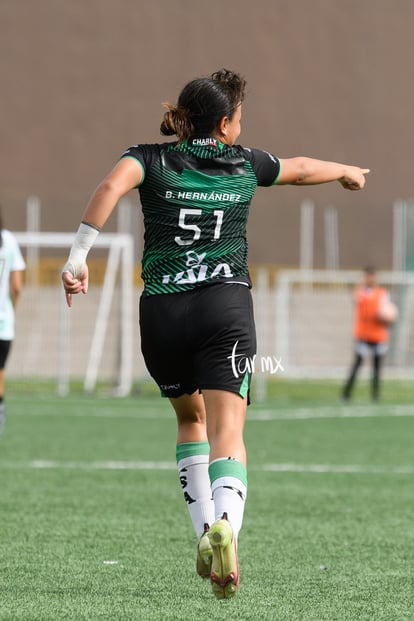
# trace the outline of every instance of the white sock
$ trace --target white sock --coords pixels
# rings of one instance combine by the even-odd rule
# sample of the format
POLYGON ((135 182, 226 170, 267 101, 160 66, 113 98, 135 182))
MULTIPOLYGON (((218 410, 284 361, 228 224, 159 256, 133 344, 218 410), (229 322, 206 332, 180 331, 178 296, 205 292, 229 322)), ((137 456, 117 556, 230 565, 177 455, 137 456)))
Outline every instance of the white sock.
POLYGON ((209 471, 212 482, 211 485, 215 508, 215 519, 221 519, 226 512, 227 518, 231 524, 236 537, 241 529, 243 520, 245 503, 247 494, 247 489, 246 470, 245 466, 236 460, 224 458, 213 461, 210 465, 209 471))
MULTIPOLYGON (((177 463, 180 481, 189 512, 196 535, 199 537, 205 532, 205 524, 212 525, 215 516, 208 469, 209 458, 208 454, 200 454, 188 455, 188 451, 186 456, 177 459, 177 463)), ((177 455, 184 452, 178 448, 187 446, 183 444, 177 446, 177 455)), ((187 445, 195 445, 197 444, 204 445, 208 443, 187 443, 187 445)), ((198 447, 193 446, 191 452, 196 452, 198 447)))

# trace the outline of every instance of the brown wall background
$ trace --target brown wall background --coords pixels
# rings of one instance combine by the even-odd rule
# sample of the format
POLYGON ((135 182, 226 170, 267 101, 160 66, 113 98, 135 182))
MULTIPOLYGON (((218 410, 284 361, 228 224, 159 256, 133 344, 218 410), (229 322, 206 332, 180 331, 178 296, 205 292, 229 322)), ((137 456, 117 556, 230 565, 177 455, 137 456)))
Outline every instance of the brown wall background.
MULTIPOLYGON (((126 147, 137 142, 158 142, 163 100, 175 100, 185 81, 224 66, 243 72, 248 82, 248 93, 243 112, 241 144, 267 149, 282 157, 307 155, 371 167, 367 188, 361 193, 346 192, 336 183, 313 188, 287 188, 259 189, 253 204, 249 227, 251 261, 296 265, 299 257, 299 205, 303 198, 310 197, 316 202, 316 264, 324 264, 322 218, 324 207, 335 204, 339 209, 341 268, 354 268, 371 262, 384 269, 392 267, 392 206, 395 199, 413 197, 413 53, 414 3, 410 0, 228 0, 172 0, 2 0, 0 7, 0 82, 1 86, 0 197, 7 228, 22 230, 26 227, 26 200, 29 195, 38 195, 42 202, 42 230, 75 231, 90 193, 126 147)), ((106 229, 113 230, 116 221, 113 215, 106 229)))

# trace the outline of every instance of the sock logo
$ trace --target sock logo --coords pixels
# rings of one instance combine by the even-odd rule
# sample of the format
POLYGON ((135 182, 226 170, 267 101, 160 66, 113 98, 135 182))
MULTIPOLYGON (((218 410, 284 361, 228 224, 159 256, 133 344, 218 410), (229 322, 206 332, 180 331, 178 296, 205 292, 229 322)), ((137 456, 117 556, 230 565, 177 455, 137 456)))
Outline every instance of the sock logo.
MULTIPOLYGON (((188 483, 187 477, 185 474, 181 474, 187 472, 187 471, 188 470, 184 469, 180 471, 179 479, 180 477, 180 483, 183 490, 187 487, 188 483)), ((184 498, 186 503, 189 504, 196 502, 196 500, 191 497, 187 491, 184 491, 184 498)))
POLYGON ((223 488, 232 490, 233 491, 238 494, 242 501, 246 500, 245 499, 245 497, 241 490, 238 489, 234 487, 225 485, 224 484, 223 488))

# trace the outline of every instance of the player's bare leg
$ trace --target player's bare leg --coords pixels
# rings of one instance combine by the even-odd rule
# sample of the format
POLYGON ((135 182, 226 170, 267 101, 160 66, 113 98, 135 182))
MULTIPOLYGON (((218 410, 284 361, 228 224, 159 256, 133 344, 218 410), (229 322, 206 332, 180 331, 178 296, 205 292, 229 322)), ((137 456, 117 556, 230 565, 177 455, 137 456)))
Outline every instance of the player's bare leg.
POLYGON ((176 414, 178 427, 177 438, 177 443, 194 442, 207 442, 206 415, 206 411, 203 396, 197 391, 190 395, 185 394, 177 398, 169 398, 176 414))
POLYGON ((246 466, 246 453, 243 436, 247 407, 247 398, 242 398, 237 394, 231 392, 220 390, 204 390, 203 394, 207 416, 207 432, 210 445, 210 462, 227 456, 237 460, 246 466))

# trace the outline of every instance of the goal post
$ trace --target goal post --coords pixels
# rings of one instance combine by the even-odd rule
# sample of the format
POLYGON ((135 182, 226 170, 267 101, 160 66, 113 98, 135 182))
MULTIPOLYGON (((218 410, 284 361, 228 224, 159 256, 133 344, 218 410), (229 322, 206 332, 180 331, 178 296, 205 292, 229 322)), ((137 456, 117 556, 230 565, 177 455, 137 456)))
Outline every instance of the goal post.
MULTIPOLYGON (((113 361, 112 366, 115 384, 115 393, 120 396, 127 395, 131 390, 133 378, 134 318, 133 282, 134 270, 134 240, 132 235, 125 233, 100 233, 89 256, 88 264, 93 258, 94 249, 107 250, 107 257, 103 285, 96 286, 92 280, 89 284, 88 303, 83 299, 75 299, 72 309, 67 308, 59 271, 50 287, 29 284, 24 289, 17 313, 17 328, 16 339, 10 372, 36 375, 43 370, 45 377, 53 371, 56 378, 58 394, 64 395, 69 392, 70 378, 76 375, 84 377, 84 389, 89 392, 95 389, 99 376, 108 333, 112 332, 113 361), (51 337, 52 326, 56 327, 55 339, 51 337), (71 366, 71 357, 77 358, 71 366)), ((32 268, 29 262, 34 249, 59 250, 69 250, 75 237, 75 233, 45 232, 17 232, 15 236, 20 247, 26 250, 28 258, 28 270, 32 268)))

